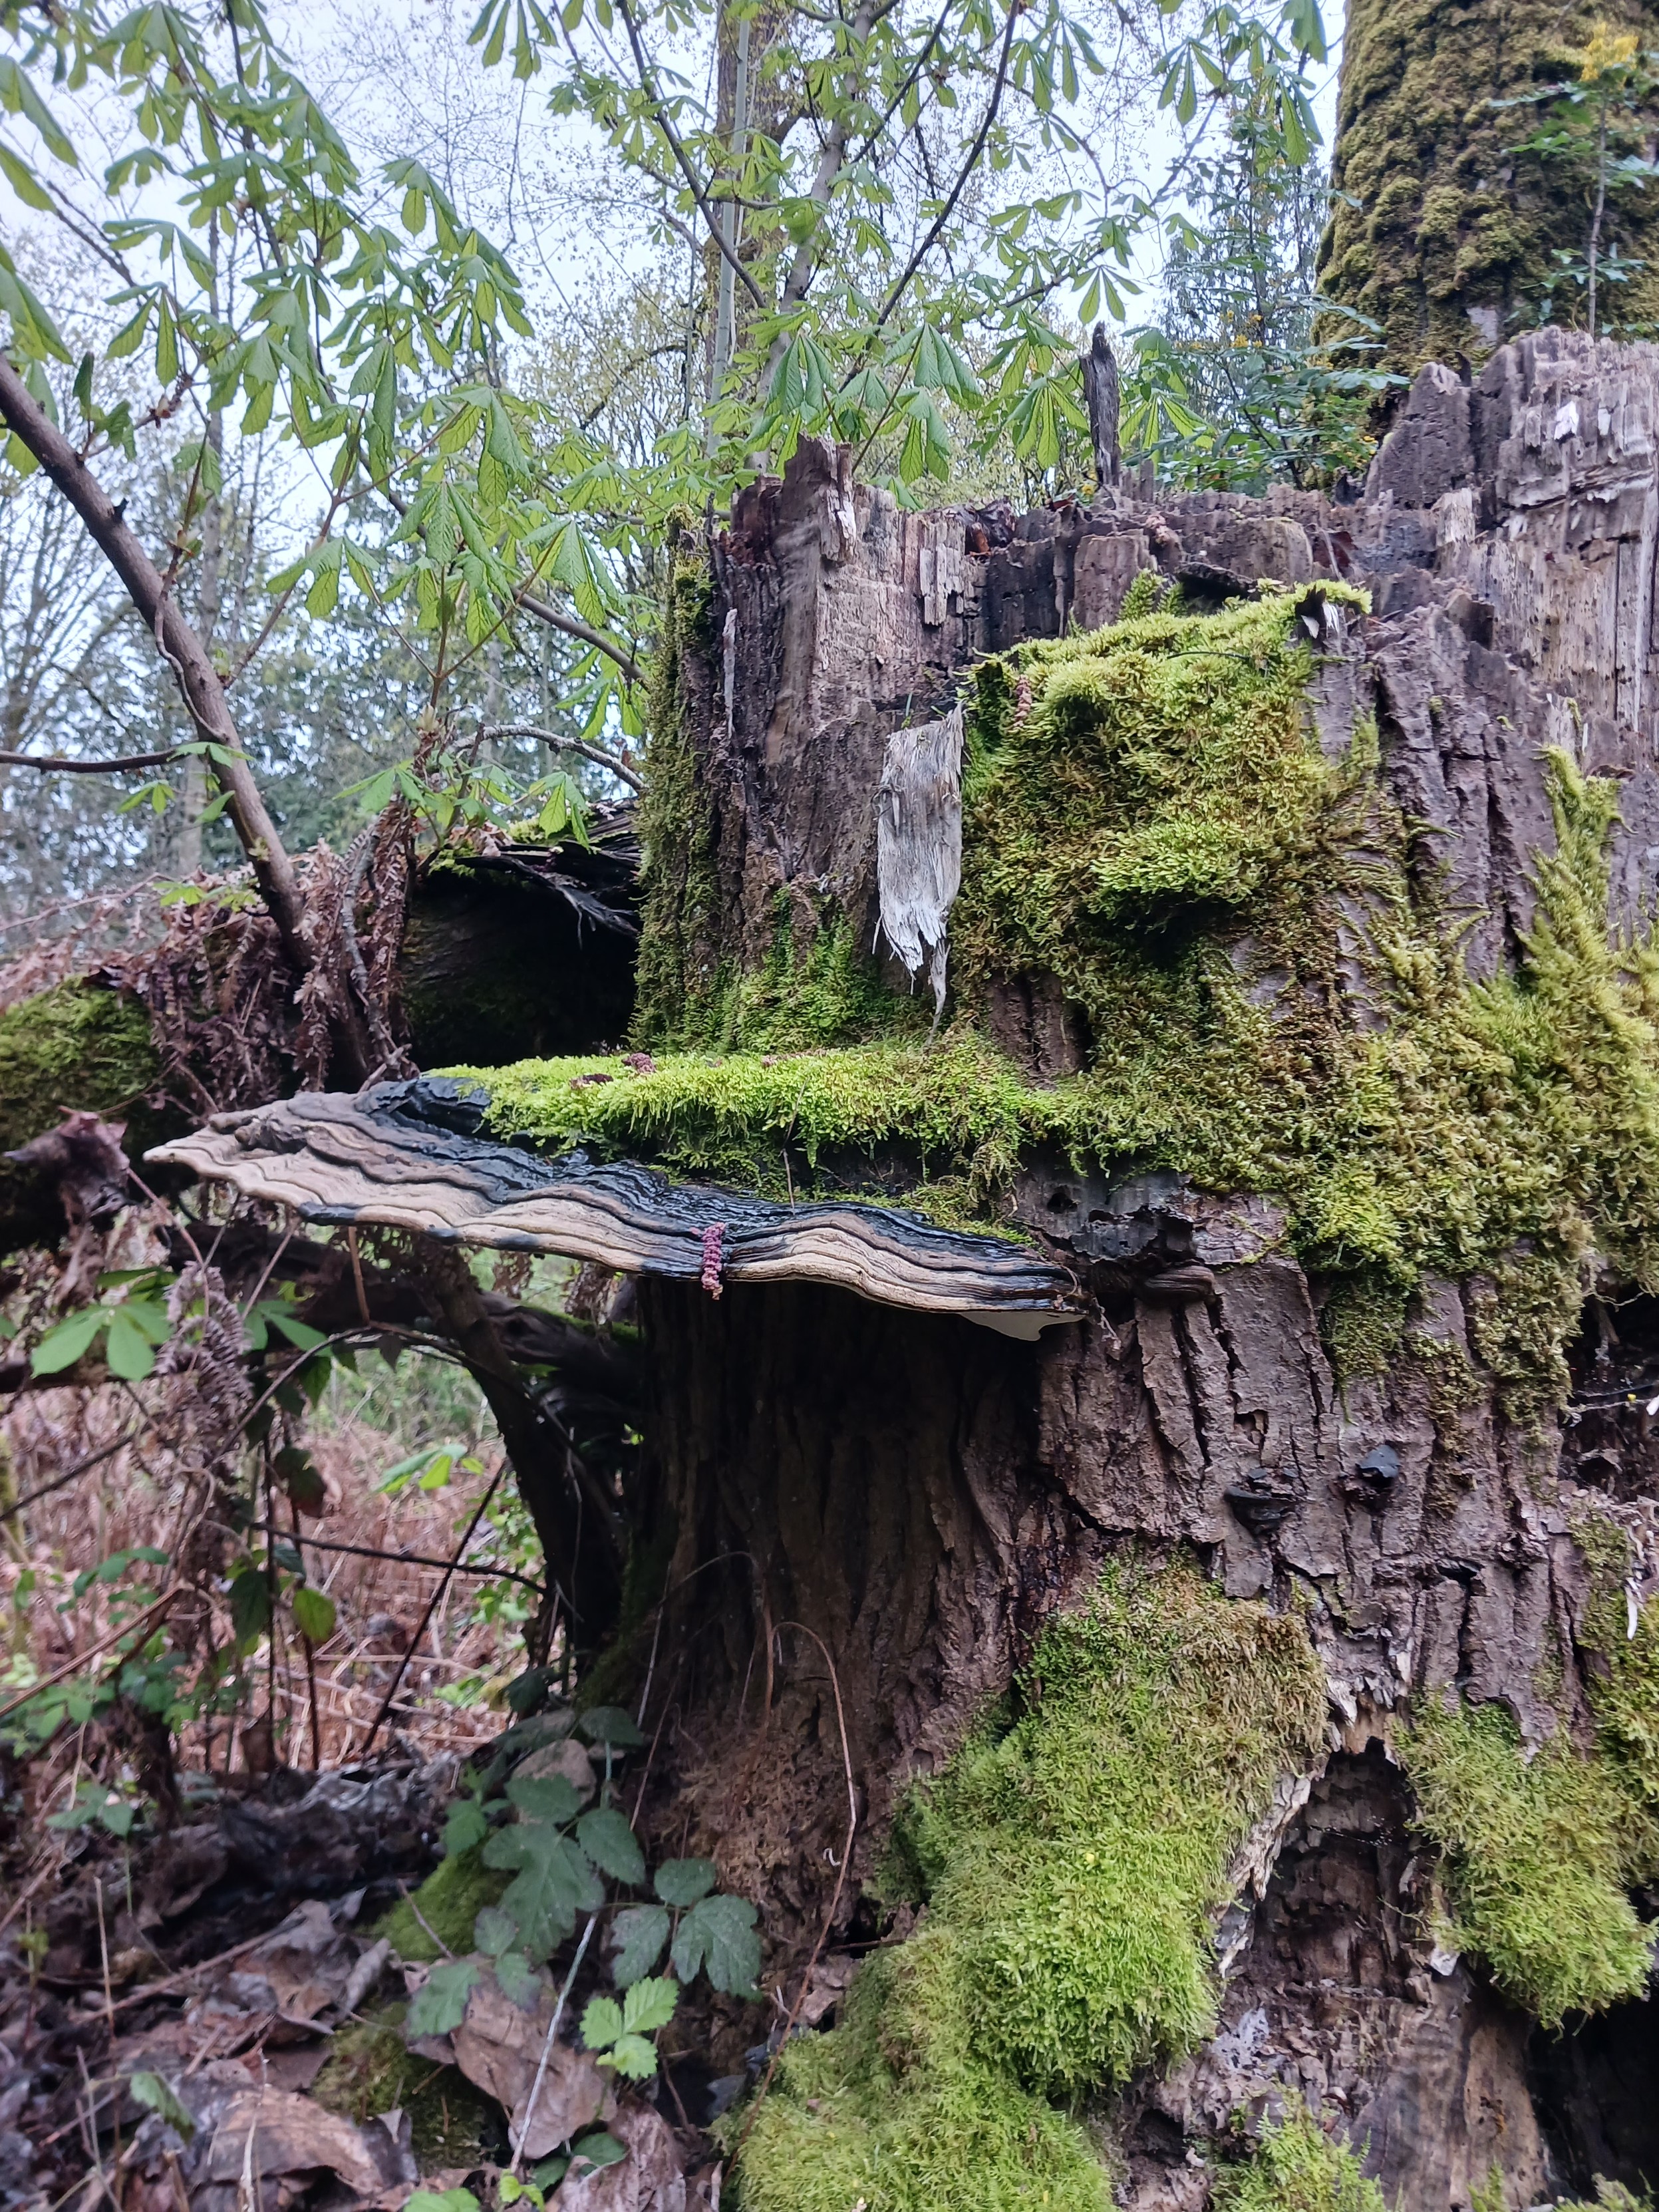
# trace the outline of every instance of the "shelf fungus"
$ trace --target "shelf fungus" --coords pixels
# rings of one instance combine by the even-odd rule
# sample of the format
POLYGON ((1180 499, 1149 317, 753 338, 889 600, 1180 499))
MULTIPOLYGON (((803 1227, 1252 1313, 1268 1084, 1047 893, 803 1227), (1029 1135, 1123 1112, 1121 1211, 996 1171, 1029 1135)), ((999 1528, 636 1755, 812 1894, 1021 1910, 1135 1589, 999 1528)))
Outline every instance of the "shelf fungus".
POLYGON ((787 1206, 729 1189, 678 1182, 634 1161, 597 1162, 578 1150, 552 1158, 481 1134, 489 1101, 476 1085, 444 1078, 382 1084, 356 1096, 306 1093, 267 1107, 215 1116, 204 1129, 150 1152, 149 1158, 294 1210, 309 1222, 387 1225, 481 1247, 551 1253, 718 1289, 732 1284, 807 1281, 838 1285, 875 1303, 963 1317, 1006 1334, 1033 1340, 1046 1325, 1079 1318, 1079 1285, 1071 1272, 1027 1246, 941 1228, 896 1207, 848 1201, 787 1206))

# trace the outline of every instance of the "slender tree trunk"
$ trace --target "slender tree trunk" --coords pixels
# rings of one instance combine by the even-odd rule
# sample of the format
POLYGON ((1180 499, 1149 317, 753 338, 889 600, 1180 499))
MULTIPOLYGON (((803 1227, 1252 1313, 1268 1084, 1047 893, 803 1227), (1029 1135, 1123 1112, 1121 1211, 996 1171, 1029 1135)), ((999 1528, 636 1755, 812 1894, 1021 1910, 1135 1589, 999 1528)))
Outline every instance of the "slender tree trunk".
MULTIPOLYGON (((1319 262, 1322 294, 1380 325, 1382 352, 1364 358, 1409 374, 1430 359, 1455 366, 1482 362, 1500 342, 1540 323, 1558 252, 1579 261, 1586 251, 1582 198, 1541 157, 1514 150, 1535 125, 1535 107, 1505 106, 1561 77, 1563 50, 1582 45, 1603 12, 1583 3, 1560 9, 1550 0, 1480 0, 1453 10, 1421 0, 1349 0, 1332 173, 1333 208, 1319 262)), ((1659 197, 1641 190, 1626 195, 1618 209, 1618 250, 1645 264, 1624 293, 1626 320, 1646 324, 1659 316, 1659 197)), ((1614 23, 1653 45, 1659 20, 1651 6, 1628 1, 1610 11, 1614 23)))

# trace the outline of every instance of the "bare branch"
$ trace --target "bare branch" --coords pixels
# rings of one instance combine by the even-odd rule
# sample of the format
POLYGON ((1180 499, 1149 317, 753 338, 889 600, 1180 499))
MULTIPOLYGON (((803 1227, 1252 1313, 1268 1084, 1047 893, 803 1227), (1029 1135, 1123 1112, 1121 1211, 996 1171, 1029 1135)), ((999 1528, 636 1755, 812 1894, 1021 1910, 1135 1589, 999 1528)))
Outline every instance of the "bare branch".
POLYGON ((977 164, 997 115, 1006 81, 1014 26, 1020 9, 1018 0, 1011 0, 992 96, 981 124, 951 191, 933 222, 904 270, 890 289, 872 327, 872 338, 885 322, 941 234, 977 164))
POLYGON ((9 356, 0 351, 0 419, 34 457, 112 566, 174 675, 186 708, 200 733, 216 750, 210 757, 215 777, 227 795, 228 814, 292 964, 301 975, 310 970, 313 956, 306 933, 304 902, 296 875, 245 757, 221 681, 210 656, 163 583, 163 580, 125 520, 125 504, 112 501, 70 442, 31 394, 9 356))
POLYGON ((637 794, 643 792, 642 780, 615 754, 585 741, 571 739, 532 724, 511 723, 488 726, 480 731, 480 738, 485 741, 505 738, 529 739, 544 744, 551 750, 574 754, 596 764, 630 787, 637 794))
POLYGON ((630 684, 644 682, 644 672, 635 660, 623 648, 599 631, 575 617, 565 615, 527 591, 517 594, 517 605, 543 623, 582 641, 607 655, 617 665, 630 684))
POLYGON ((167 765, 180 756, 179 747, 163 751, 106 759, 75 758, 0 750, 0 767, 35 769, 46 771, 88 775, 106 775, 134 772, 167 765))
POLYGON ((725 238, 705 190, 699 183, 654 80, 628 0, 617 0, 629 36, 642 89, 653 104, 655 117, 708 228, 712 239, 757 307, 764 309, 765 301, 750 271, 725 238))

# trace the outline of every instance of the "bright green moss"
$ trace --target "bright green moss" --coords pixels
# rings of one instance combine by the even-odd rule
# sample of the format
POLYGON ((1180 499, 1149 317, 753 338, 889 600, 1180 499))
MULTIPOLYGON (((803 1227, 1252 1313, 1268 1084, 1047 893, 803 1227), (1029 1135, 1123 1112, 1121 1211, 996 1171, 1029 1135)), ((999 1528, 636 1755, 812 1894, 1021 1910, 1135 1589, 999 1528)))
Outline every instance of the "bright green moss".
POLYGON ((915 1793, 890 1853, 888 1883, 926 1897, 927 1917, 911 1940, 866 1966, 836 2032, 788 2046, 773 2093, 757 2115, 738 2168, 744 2212, 844 2212, 861 2197, 871 2212, 958 2212, 1048 2203, 1055 2212, 1104 2212, 1107 2174, 1084 2133, 1048 2103, 1190 2051, 1213 2028, 1215 1988, 1212 1929, 1236 1850, 1281 1773, 1306 1766, 1320 1738, 1326 1709, 1322 1675, 1299 1621, 1225 1599, 1188 1566, 1157 1571, 1115 1569, 1083 1609, 1049 1624, 1018 1686, 1017 1705, 979 1729, 937 1783, 915 1793))
POLYGON ((380 1921, 374 1932, 389 1939, 399 1957, 415 1962, 434 1963, 441 1957, 440 1942, 452 1953, 465 1954, 473 1948, 473 1923, 480 1909, 497 1902, 510 1877, 483 1865, 480 1845, 443 1860, 410 1897, 404 1897, 380 1921))
POLYGON ((1289 2106, 1279 2122, 1265 2128, 1248 2163, 1218 2170, 1212 2200, 1218 2212, 1388 2212, 1386 2199, 1377 2184, 1364 2176, 1359 2159, 1347 2145, 1328 2136, 1304 2105, 1289 2106))
POLYGON ((956 1224, 995 1224, 1021 1155, 1042 1144, 1115 1173, 1168 1166, 1213 1189, 1273 1192, 1288 1203, 1291 1249, 1322 1284, 1327 1343, 1343 1376, 1381 1370, 1397 1355, 1411 1296, 1430 1273, 1467 1285, 1476 1351, 1520 1414, 1556 1401, 1590 1255, 1611 1260, 1626 1282, 1659 1286, 1659 949, 1609 938, 1606 854, 1617 790, 1557 757, 1549 767, 1558 849, 1537 860, 1538 916, 1517 973, 1473 985, 1435 885, 1410 867, 1410 830, 1380 785, 1376 729, 1362 721, 1340 758, 1321 752, 1307 692, 1313 663, 1284 593, 1204 617, 1149 612, 1096 634, 1023 647, 975 670, 969 712, 963 889, 951 918, 957 1017, 936 1050, 907 1032, 926 1011, 885 991, 833 904, 782 896, 767 960, 743 977, 688 962, 687 914, 712 929, 713 874, 698 874, 696 762, 667 723, 655 869, 673 864, 674 897, 647 911, 643 971, 672 973, 673 1035, 716 1040, 714 1050, 660 1055, 653 1074, 611 1060, 544 1060, 474 1073, 493 1091, 492 1127, 559 1147, 583 1142, 776 1195, 890 1195, 956 1224), (1088 1065, 1052 1088, 1028 1080, 982 1040, 995 994, 1034 975, 1053 977, 1087 1030, 1088 1065))
POLYGON ((833 1162, 859 1188, 873 1171, 880 1148, 906 1147, 919 1175, 967 1173, 987 1196, 1012 1179, 1023 1141, 1046 1134, 1054 1120, 1049 1095, 1029 1090, 1008 1061, 969 1036, 930 1053, 919 1045, 898 1043, 838 1051, 667 1056, 643 1074, 617 1059, 528 1061, 501 1070, 459 1070, 490 1091, 492 1127, 561 1147, 581 1141, 647 1154, 675 1170, 742 1182, 779 1196, 833 1162))
POLYGON ((1632 1791, 1621 1763, 1600 1754, 1585 1757, 1556 1737, 1526 1759, 1514 1720, 1497 1705, 1452 1710, 1435 1702, 1420 1711, 1400 1749, 1417 1802, 1419 1825, 1445 1850, 1456 1941, 1486 1960, 1504 1992, 1549 2026, 1571 2010, 1597 2010, 1644 1990, 1655 1944, 1629 1902, 1628 1885, 1659 1867, 1653 1818, 1632 1791))

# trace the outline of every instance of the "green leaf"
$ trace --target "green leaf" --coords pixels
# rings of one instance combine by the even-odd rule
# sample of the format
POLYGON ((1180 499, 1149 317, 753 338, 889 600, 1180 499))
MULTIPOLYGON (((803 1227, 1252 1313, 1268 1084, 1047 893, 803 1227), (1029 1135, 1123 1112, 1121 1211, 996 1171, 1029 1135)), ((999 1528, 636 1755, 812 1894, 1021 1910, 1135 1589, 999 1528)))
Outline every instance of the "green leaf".
POLYGON ((564 1776, 531 1777, 515 1775, 507 1784, 506 1797, 528 1820, 550 1822, 562 1827, 571 1822, 580 1810, 581 1796, 574 1784, 564 1776))
POLYGON ((504 1994, 520 2010, 533 2014, 537 2009, 546 1984, 522 1952, 509 1949, 495 1960, 495 1970, 496 1979, 504 1994))
POLYGON ((478 2200, 471 2192, 463 2187, 443 2191, 417 2191, 408 2197, 402 2212, 480 2212, 478 2200))
POLYGON ((597 2170, 620 2163, 628 2154, 627 2147, 605 2130, 598 2130, 586 2136, 574 2145, 571 2161, 573 2169, 582 2162, 597 2170))
POLYGON ((163 2076, 148 2070, 136 2072, 130 2077, 126 2087, 136 2100, 163 2119, 187 2141, 194 2133, 196 2123, 163 2076))
POLYGON ((654 1977, 641 1979, 628 1989, 623 2005, 623 2022, 625 2032, 647 2034, 666 2027, 674 2016, 679 1994, 678 1984, 669 1977, 654 1977))
POLYGON ((498 1869, 516 1869, 515 1876, 499 1902, 517 1923, 525 1954, 533 1961, 544 1960, 573 1929, 578 1911, 597 1911, 604 1901, 604 1887, 585 1855, 571 1839, 542 1822, 520 1822, 492 1833, 483 1848, 484 1863, 498 1869))
POLYGON ((625 1816, 615 1808, 601 1807, 585 1814, 577 1822, 575 1834, 584 1850, 602 1872, 632 1887, 644 1881, 645 1863, 641 1850, 625 1816))
POLYGON ((476 1948, 493 1960, 498 1960, 517 1942, 517 1926, 512 1917, 493 1905, 480 1909, 474 1920, 474 1944, 476 1948))
POLYGON ((333 1632, 337 1615, 334 1601, 324 1592, 306 1584, 293 1590, 291 1603, 295 1620, 302 1636, 314 1646, 325 1644, 333 1632))
POLYGON ((36 1375, 58 1373, 79 1361, 106 1322, 109 1316, 106 1309, 92 1308, 70 1315, 51 1328, 35 1346, 31 1355, 31 1369, 36 1375))
POLYGON ((474 1960, 460 1960, 433 1966, 424 1984, 411 2001, 405 2016, 404 2031, 407 2039, 449 2033, 460 2026, 465 2018, 470 1993, 481 1979, 481 1969, 474 1960))
POLYGON ((674 1969, 683 1982, 690 1982, 700 1970, 706 1970, 710 1982, 718 1991, 752 1996, 761 1962, 760 1940, 755 1928, 756 1908, 747 1901, 720 1894, 702 1899, 682 1920, 675 1936, 671 1955, 674 1969))
POLYGON ((451 1804, 447 1818, 443 1842, 443 1854, 446 1858, 453 1857, 483 1842, 490 1832, 489 1821, 479 1804, 475 1800, 466 1799, 451 1804))
POLYGON ((601 2056, 598 2062, 600 2066, 613 2069, 625 2078, 635 2081, 645 2081, 653 2077, 659 2069, 656 2046, 644 2037, 629 2033, 620 2036, 609 2051, 601 2056))
POLYGON ((144 1379, 155 1370, 155 1351, 133 1316, 123 1306, 117 1306, 110 1316, 106 1343, 106 1359, 111 1373, 122 1379, 134 1382, 144 1379))
POLYGON ((681 1910, 694 1905, 713 1891, 718 1877, 714 1863, 703 1857, 668 1861, 657 1869, 653 1885, 664 1904, 681 1910))
POLYGON ((29 166, 10 149, 0 143, 0 168, 20 199, 31 207, 49 214, 54 212, 53 203, 29 166))
POLYGON ((609 1746, 613 1748, 636 1748, 644 1747, 646 1740, 633 1720, 626 1711, 613 1706, 596 1706, 580 1715, 575 1724, 578 1729, 589 1741, 609 1746))
POLYGON ((644 1905, 624 1909, 617 1914, 611 1928, 611 1941, 617 1949, 612 1971, 617 1987, 625 1990, 651 1971, 660 1956, 671 1932, 670 1913, 661 1905, 644 1905))
POLYGON ((238 1645, 244 1650, 251 1649, 268 1626, 270 1620, 270 1594, 265 1574, 252 1567, 245 1567, 233 1576, 229 1592, 230 1613, 238 1645))
POLYGON ((583 2014, 580 2027, 584 2043, 590 2051, 598 2051, 607 2048, 623 2033, 624 2022, 622 2005, 614 1999, 597 1995, 589 2002, 583 2014))

